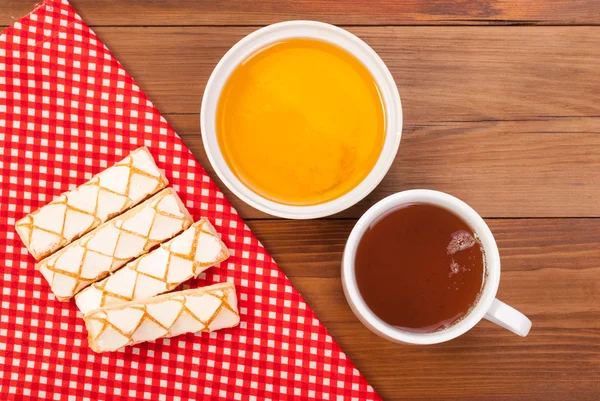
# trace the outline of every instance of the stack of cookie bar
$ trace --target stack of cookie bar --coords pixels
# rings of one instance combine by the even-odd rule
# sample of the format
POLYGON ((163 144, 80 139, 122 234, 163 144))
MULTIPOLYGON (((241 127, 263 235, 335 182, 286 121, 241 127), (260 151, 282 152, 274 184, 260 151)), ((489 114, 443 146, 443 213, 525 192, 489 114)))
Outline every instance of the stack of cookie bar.
POLYGON ((197 277, 202 271, 229 258, 229 252, 211 223, 205 217, 195 222, 175 191, 168 187, 168 181, 147 148, 143 147, 133 152, 123 160, 95 176, 89 181, 17 221, 15 228, 30 253, 39 261, 36 265, 58 300, 67 301, 73 298, 84 316, 90 346, 95 352, 114 351, 124 346, 190 332, 211 331, 235 326, 240 322, 234 284, 225 283, 184 291, 170 292, 186 280, 197 277))

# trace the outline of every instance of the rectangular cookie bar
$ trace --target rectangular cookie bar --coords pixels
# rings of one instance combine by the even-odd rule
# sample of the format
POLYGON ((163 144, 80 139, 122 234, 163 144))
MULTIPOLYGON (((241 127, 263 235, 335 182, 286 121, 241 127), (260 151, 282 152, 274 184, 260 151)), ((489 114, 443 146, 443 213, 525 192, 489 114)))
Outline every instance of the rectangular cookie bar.
POLYGON ((60 301, 66 301, 90 284, 103 278, 135 258, 147 252, 156 245, 173 237, 190 226, 194 221, 176 193, 172 188, 167 188, 146 201, 123 214, 103 224, 93 231, 41 261, 36 266, 49 283, 53 292, 60 301))
POLYGON ((84 316, 84 320, 88 331, 88 340, 90 348, 96 352, 115 351, 124 346, 131 345, 146 341, 151 341, 164 337, 171 337, 186 333, 202 331, 208 332, 238 326, 240 319, 237 306, 237 301, 234 284, 229 283, 220 283, 215 285, 160 295, 156 297, 133 301, 128 303, 95 310, 84 316))
POLYGON ((62 194, 51 202, 16 222, 15 229, 30 253, 38 260, 48 256, 108 220, 144 200, 167 186, 168 182, 163 173, 156 165, 154 159, 145 146, 134 151, 123 160, 96 175, 92 179, 73 190, 62 194))
POLYGON ((124 303, 137 299, 148 298, 172 290, 189 279, 198 276, 201 272, 214 265, 227 259, 229 255, 227 248, 212 225, 206 218, 202 218, 185 231, 156 249, 130 262, 122 268, 102 280, 91 285, 75 296, 76 303, 79 309, 85 314, 95 309, 124 303))

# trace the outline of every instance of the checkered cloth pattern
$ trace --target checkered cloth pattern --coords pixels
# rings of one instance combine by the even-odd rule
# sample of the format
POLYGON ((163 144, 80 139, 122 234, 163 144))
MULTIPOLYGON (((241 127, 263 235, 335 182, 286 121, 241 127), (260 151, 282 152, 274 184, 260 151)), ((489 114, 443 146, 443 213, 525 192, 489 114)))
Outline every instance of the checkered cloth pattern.
POLYGON ((380 399, 349 360, 173 130, 115 58, 66 1, 48 0, 0 34, 0 251, 5 262, 0 270, 0 400, 116 400, 120 399, 177 400, 220 399, 224 400, 347 399, 380 399), (96 354, 88 348, 85 326, 73 302, 59 303, 34 267, 34 261, 14 231, 15 221, 65 191, 71 190, 141 145, 147 146, 196 220, 204 216, 211 220, 232 252, 232 258, 208 270, 188 287, 228 281, 237 285, 241 319, 241 326, 209 334, 190 334, 125 348, 110 354, 96 354))

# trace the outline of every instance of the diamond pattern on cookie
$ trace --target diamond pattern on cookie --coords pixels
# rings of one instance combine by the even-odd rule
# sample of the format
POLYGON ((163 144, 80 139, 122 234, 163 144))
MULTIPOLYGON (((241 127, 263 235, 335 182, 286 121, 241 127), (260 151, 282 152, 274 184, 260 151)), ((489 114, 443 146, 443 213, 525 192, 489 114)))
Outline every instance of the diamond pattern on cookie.
POLYGON ((210 286, 172 293, 96 310, 84 316, 85 321, 88 331, 88 341, 91 348, 96 352, 114 351, 124 346, 157 339, 163 337, 173 337, 181 334, 201 331, 206 332, 237 326, 240 322, 234 285, 230 283, 221 283, 210 286))
POLYGON ((142 201, 167 186, 168 182, 163 173, 156 165, 152 156, 146 147, 137 149, 121 161, 98 174, 86 183, 71 191, 62 194, 50 203, 27 215, 16 223, 15 228, 25 245, 37 261, 44 258, 117 215, 142 201))
POLYGON ((36 267, 43 274, 57 298, 62 301, 68 300, 88 285, 106 276, 140 255, 145 253, 158 244, 176 235, 191 226, 193 219, 173 189, 167 188, 148 200, 125 213, 105 223, 90 233, 38 263, 36 267))
POLYGON ((208 219, 202 218, 185 231, 156 249, 134 260, 104 279, 89 286, 75 296, 76 303, 79 309, 85 314, 95 309, 116 305, 138 299, 148 298, 174 289, 182 283, 191 278, 196 277, 207 268, 223 261, 229 257, 229 251, 208 219))

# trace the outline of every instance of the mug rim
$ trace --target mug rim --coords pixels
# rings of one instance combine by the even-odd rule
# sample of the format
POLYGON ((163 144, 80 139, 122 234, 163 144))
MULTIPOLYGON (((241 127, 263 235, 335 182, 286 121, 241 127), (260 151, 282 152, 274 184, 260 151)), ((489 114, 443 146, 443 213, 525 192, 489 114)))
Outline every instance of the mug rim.
POLYGON ((498 247, 491 231, 481 216, 465 202, 451 195, 439 191, 422 189, 416 189, 399 192, 381 200, 374 205, 361 217, 352 230, 346 244, 343 255, 342 266, 342 283, 345 296, 353 312, 365 326, 378 335, 394 342, 417 344, 435 344, 451 340, 465 333, 475 326, 483 318, 495 299, 499 285, 500 275, 500 260, 498 247), (355 274, 355 257, 359 242, 367 228, 381 215, 404 205, 422 203, 440 206, 453 213, 465 221, 479 237, 484 251, 486 266, 486 275, 483 289, 475 306, 463 319, 442 330, 430 333, 417 333, 405 331, 386 323, 374 314, 368 307, 359 292, 355 274))
POLYGON ((296 20, 277 23, 258 29, 240 40, 223 56, 213 71, 207 83, 203 96, 200 114, 200 122, 202 138, 209 161, 220 179, 237 197, 254 208, 274 216, 293 219, 310 219, 328 216, 343 211, 363 199, 379 184, 390 168, 396 156, 400 143, 403 121, 403 117, 400 96, 394 79, 384 62, 372 48, 354 34, 333 25, 315 21, 296 20), (381 95, 386 118, 386 126, 384 144, 377 161, 365 178, 348 192, 337 198, 320 204, 304 206, 288 205, 272 201, 254 192, 248 187, 233 173, 223 157, 216 135, 216 110, 223 87, 234 69, 245 59, 258 50, 274 42, 292 38, 309 38, 324 41, 340 47, 354 56, 365 66, 377 84, 381 95))

